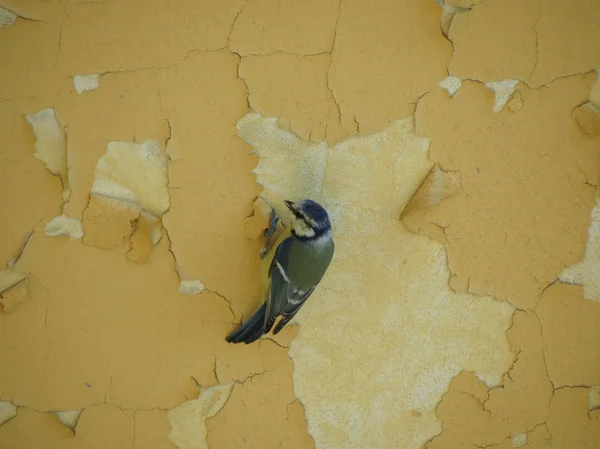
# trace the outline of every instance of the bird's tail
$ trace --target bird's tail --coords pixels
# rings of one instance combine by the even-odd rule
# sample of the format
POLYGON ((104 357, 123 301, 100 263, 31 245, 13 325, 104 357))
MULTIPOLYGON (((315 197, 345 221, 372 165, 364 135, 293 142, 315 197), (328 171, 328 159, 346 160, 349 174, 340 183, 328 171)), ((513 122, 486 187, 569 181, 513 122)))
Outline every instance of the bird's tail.
POLYGON ((243 342, 247 344, 254 342, 262 336, 264 332, 264 323, 266 311, 266 302, 262 305, 247 322, 232 332, 226 337, 226 341, 230 343, 238 343, 243 342))

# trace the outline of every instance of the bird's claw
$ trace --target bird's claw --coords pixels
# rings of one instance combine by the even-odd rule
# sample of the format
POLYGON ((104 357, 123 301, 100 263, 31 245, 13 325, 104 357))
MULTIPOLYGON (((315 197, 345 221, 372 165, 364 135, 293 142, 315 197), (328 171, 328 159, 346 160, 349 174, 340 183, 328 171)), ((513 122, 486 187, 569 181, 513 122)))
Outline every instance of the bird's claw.
POLYGON ((263 259, 270 250, 273 238, 277 230, 277 228, 280 218, 274 208, 271 211, 269 223, 269 228, 264 231, 264 234, 266 238, 266 241, 264 246, 260 253, 260 258, 263 259))

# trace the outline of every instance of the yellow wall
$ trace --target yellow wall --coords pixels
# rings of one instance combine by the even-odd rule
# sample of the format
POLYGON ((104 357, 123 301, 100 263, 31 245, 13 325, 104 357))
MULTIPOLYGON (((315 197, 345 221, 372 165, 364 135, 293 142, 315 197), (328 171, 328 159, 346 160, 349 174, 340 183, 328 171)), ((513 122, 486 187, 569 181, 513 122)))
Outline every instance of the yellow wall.
POLYGON ((478 447, 597 448, 600 440, 600 109, 600 2, 593 0, 447 0, 303 0, 178 0, 0 0, 0 296, 0 448, 222 449, 337 448, 474 449, 478 447), (261 238, 271 205, 287 220, 282 200, 308 197, 323 203, 332 217, 337 254, 324 280, 290 326, 251 345, 227 345, 224 337, 258 307, 261 238))

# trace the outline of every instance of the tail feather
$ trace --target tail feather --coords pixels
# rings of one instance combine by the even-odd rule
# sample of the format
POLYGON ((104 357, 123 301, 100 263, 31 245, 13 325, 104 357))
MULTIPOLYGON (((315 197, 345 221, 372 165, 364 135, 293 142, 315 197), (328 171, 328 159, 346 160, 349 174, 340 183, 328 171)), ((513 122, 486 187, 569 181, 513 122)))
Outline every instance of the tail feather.
POLYGON ((238 343, 243 342, 246 344, 252 343, 261 337, 264 333, 264 323, 266 311, 266 302, 262 305, 247 322, 232 332, 226 337, 226 341, 230 343, 238 343))

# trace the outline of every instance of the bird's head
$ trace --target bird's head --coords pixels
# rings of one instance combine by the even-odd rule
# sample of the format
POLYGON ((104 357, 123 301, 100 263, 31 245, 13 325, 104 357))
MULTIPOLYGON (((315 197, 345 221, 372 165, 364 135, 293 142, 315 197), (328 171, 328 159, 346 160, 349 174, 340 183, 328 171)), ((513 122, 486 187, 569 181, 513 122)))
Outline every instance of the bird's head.
POLYGON ((301 240, 312 240, 320 238, 331 233, 331 225, 327 211, 320 204, 308 199, 297 202, 283 201, 293 214, 293 223, 292 234, 301 240))

